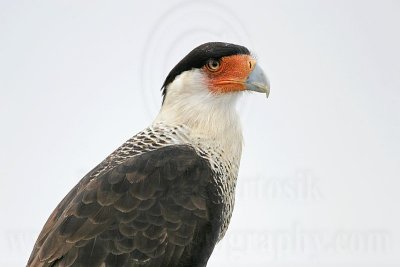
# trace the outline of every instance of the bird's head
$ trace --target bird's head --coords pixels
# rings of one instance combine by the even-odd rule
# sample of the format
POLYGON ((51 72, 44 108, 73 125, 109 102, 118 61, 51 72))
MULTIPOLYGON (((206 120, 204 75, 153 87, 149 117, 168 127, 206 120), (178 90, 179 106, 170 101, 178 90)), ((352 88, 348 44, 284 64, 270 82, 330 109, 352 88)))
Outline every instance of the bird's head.
POLYGON ((162 88, 163 98, 163 102, 168 101, 170 93, 173 94, 177 91, 186 95, 186 93, 193 94, 207 94, 211 96, 220 97, 246 91, 253 91, 265 93, 268 98, 269 92, 269 83, 267 78, 255 59, 247 48, 242 46, 228 43, 218 42, 210 42, 201 45, 195 48, 176 65, 170 72, 165 80, 162 88), (199 92, 192 90, 197 89, 199 92))
POLYGON ((241 93, 253 91, 265 93, 268 97, 269 91, 269 82, 257 61, 251 54, 247 48, 239 45, 221 42, 210 42, 201 45, 195 48, 180 61, 169 73, 162 87, 163 103, 160 114, 156 120, 173 121, 176 123, 191 124, 212 124, 222 124, 218 121, 226 121, 229 123, 236 114, 234 106, 237 98, 241 93))

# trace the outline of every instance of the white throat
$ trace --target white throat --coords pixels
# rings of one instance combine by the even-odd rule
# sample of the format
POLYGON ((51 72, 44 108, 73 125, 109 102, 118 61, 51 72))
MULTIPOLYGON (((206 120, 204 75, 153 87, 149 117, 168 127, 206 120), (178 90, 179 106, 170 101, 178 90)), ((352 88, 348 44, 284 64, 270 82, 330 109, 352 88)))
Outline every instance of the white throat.
POLYGON ((183 125, 187 127, 191 138, 199 138, 211 142, 215 142, 221 145, 224 151, 240 157, 242 144, 242 132, 239 118, 236 111, 236 103, 239 93, 226 93, 219 95, 211 93, 205 84, 202 72, 198 69, 184 72, 175 79, 167 88, 167 95, 159 113, 154 122, 155 123, 163 123, 169 125, 183 125))

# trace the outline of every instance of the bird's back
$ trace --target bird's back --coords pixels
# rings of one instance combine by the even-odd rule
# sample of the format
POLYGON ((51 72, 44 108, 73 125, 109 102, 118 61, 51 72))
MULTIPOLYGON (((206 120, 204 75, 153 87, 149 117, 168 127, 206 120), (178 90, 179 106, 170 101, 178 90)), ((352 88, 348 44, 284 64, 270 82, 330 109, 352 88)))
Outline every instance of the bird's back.
POLYGON ((216 180, 215 164, 209 161, 207 151, 193 147, 188 143, 183 130, 178 127, 169 127, 161 126, 149 128, 129 140, 89 173, 74 187, 53 212, 41 232, 28 262, 28 266, 205 266, 214 246, 222 234, 226 207, 216 180))

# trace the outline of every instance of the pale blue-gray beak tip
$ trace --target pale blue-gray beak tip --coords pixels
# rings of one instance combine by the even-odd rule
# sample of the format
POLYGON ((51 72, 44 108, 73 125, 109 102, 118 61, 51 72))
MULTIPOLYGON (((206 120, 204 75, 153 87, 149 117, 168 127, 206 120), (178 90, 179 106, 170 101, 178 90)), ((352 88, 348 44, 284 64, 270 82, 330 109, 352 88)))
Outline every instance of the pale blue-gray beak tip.
POLYGON ((268 98, 270 91, 270 84, 268 79, 262 69, 262 68, 257 65, 256 65, 246 81, 246 89, 252 91, 258 92, 265 93, 267 98, 268 98))

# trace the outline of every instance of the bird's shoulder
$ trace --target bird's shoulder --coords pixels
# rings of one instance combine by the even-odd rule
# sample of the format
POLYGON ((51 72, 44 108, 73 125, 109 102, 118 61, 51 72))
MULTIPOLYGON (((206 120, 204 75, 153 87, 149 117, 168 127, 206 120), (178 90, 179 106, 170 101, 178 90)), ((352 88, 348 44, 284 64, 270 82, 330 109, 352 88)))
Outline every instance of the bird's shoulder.
MULTIPOLYGON (((210 205, 214 205, 209 200, 213 190, 208 188, 213 174, 208 161, 199 155, 192 146, 180 144, 173 144, 167 135, 161 136, 153 136, 154 132, 141 133, 130 139, 84 177, 70 192, 56 208, 43 228, 31 256, 30 263, 41 261, 51 262, 61 258, 67 262, 76 260, 85 261, 83 250, 99 248, 91 252, 99 255, 90 258, 106 261, 107 255, 117 255, 123 253, 136 253, 132 258, 143 261, 159 257, 165 252, 179 250, 184 254, 184 248, 192 238, 194 231, 199 231, 199 224, 206 225, 209 218, 210 205), (97 239, 97 246, 91 243, 97 239), (166 232, 170 233, 166 242, 166 232), (167 248, 167 243, 174 248, 167 248)), ((211 209, 218 210, 218 206, 211 209)))

